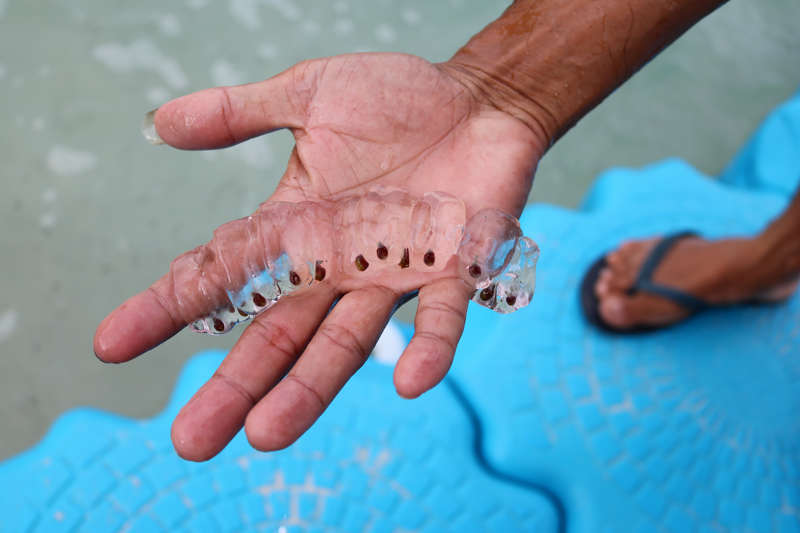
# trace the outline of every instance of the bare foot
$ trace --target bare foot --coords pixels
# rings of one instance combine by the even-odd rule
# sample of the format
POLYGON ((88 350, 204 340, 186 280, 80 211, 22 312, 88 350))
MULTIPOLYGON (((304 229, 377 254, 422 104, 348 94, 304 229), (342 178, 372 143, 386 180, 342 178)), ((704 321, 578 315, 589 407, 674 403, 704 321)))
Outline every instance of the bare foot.
MULTIPOLYGON (((765 260, 764 248, 756 239, 730 239, 710 241, 697 237, 687 237, 674 244, 652 275, 653 282, 685 292, 714 305, 734 304, 750 301, 776 302, 788 299, 798 286, 798 279, 777 278, 765 260)), ((601 271, 594 289, 599 301, 599 312, 603 320, 611 326, 622 330, 642 326, 666 326, 687 318, 690 313, 687 309, 665 298, 644 292, 629 294, 644 261, 661 238, 625 242, 606 256, 608 266, 601 271)))

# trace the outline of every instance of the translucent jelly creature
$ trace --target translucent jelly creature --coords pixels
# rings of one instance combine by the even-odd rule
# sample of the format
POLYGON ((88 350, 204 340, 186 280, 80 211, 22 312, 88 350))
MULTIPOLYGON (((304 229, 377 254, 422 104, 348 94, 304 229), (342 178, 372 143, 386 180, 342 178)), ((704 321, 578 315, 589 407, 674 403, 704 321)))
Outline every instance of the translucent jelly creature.
POLYGON ((481 305, 501 313, 510 313, 528 305, 532 299, 535 287, 535 269, 539 254, 539 249, 535 242, 523 235, 517 219, 497 210, 483 210, 470 219, 458 251, 461 264, 466 265, 465 269, 468 279, 476 288, 472 300, 481 305))
POLYGON ((212 241, 180 256, 172 264, 169 277, 180 311, 193 330, 211 334, 221 334, 268 309, 284 296, 295 291, 313 288, 314 284, 329 283, 343 291, 390 281, 394 289, 413 290, 428 280, 456 273, 475 288, 474 301, 497 312, 508 313, 530 304, 533 295, 538 248, 533 241, 523 236, 515 218, 497 210, 484 210, 467 220, 465 205, 460 199, 439 192, 413 197, 400 190, 380 188, 362 194, 312 202, 264 204, 253 216, 227 223, 216 230, 212 241))

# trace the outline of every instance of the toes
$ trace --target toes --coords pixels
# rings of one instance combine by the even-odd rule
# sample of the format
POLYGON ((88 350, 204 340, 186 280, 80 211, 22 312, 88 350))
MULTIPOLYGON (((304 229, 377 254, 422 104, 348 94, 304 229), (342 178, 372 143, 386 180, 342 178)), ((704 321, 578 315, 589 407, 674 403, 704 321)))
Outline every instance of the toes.
POLYGON ((625 255, 629 254, 635 250, 636 248, 640 246, 640 241, 632 240, 626 240, 621 243, 617 250, 621 255, 625 255))
POLYGON ((624 255, 619 248, 610 252, 606 256, 606 261, 610 267, 616 269, 621 267, 625 264, 624 259, 624 255))
POLYGON ((595 295, 599 298, 601 298, 609 293, 611 289, 611 280, 613 276, 609 268, 605 268, 600 271, 595 286, 595 295))
POLYGON ((599 308, 599 312, 604 321, 611 326, 620 329, 627 329, 631 327, 633 323, 627 309, 626 298, 621 295, 610 295, 600 301, 599 308))
POLYGON ((676 304, 650 295, 640 294, 629 296, 614 292, 601 300, 599 304, 599 312, 604 321, 613 327, 624 330, 633 328, 637 326, 666 326, 677 322, 688 316, 688 312, 676 304))

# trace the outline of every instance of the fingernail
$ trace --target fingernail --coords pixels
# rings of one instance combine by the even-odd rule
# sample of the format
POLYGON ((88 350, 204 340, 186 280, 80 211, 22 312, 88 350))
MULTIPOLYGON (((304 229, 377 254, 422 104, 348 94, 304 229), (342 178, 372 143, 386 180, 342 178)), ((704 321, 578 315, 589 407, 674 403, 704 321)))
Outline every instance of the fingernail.
POLYGON ((154 122, 154 117, 159 108, 157 108, 147 113, 146 113, 141 126, 141 132, 146 140, 153 145, 160 145, 165 144, 163 140, 159 135, 156 130, 154 122))

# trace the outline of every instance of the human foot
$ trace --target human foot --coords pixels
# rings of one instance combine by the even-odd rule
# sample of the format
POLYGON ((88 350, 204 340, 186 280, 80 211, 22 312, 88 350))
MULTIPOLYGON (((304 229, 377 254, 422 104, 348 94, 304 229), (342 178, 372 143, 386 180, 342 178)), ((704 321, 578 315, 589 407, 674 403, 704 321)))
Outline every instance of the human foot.
MULTIPOLYGON (((656 284, 672 288, 695 297, 711 305, 727 305, 751 301, 776 302, 787 298, 797 289, 798 277, 787 279, 774 271, 764 259, 766 252, 760 240, 739 238, 711 241, 688 235, 676 242, 653 272, 652 281, 656 284)), ((629 330, 641 327, 655 327, 671 325, 688 317, 692 311, 664 297, 633 289, 638 275, 644 263, 661 239, 651 238, 626 242, 606 256, 606 267, 600 271, 594 289, 598 304, 598 312, 603 321, 614 329, 629 330)))

